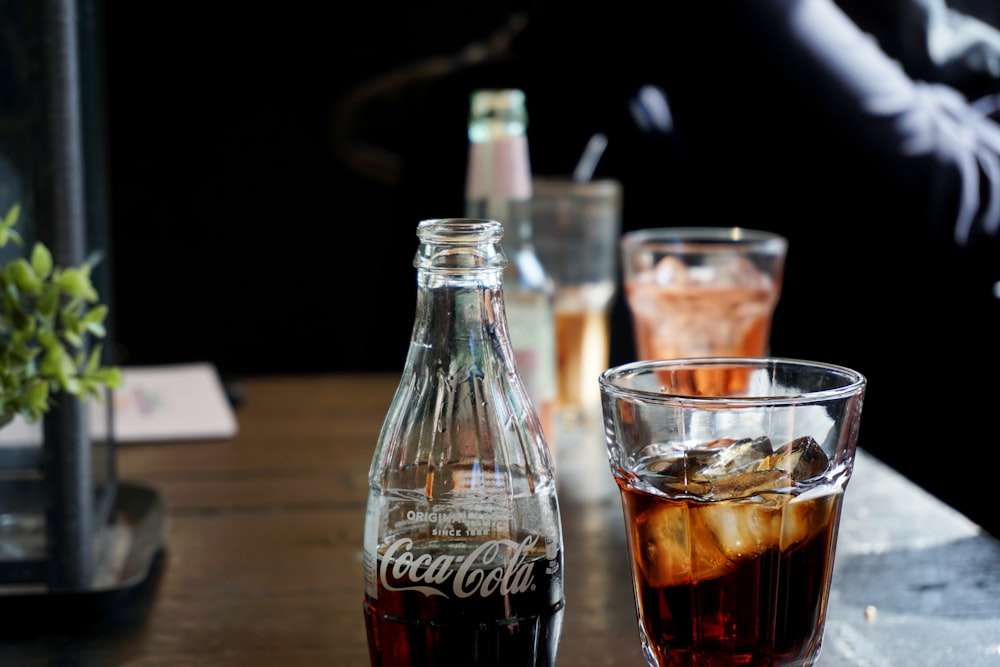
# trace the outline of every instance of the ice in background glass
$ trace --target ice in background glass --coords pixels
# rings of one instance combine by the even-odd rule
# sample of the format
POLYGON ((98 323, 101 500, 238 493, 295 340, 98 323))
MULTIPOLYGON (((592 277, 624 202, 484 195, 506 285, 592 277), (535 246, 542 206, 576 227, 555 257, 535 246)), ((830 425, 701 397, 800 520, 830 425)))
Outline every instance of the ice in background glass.
POLYGON ((764 358, 701 358, 635 362, 607 370, 599 379, 611 471, 621 493, 643 654, 652 667, 752 665, 756 667, 813 665, 821 649, 843 495, 852 474, 866 379, 848 368, 806 361, 764 358))
POLYGON ((735 227, 679 227, 636 230, 623 235, 620 242, 624 288, 632 319, 637 356, 640 360, 706 356, 763 356, 769 353, 771 322, 780 295, 787 247, 786 239, 774 233, 735 227))
POLYGON ((567 177, 534 177, 532 210, 536 251, 555 284, 555 303, 557 370, 557 410, 574 418, 591 412, 598 419, 600 412, 600 397, 596 379, 608 366, 610 338, 610 312, 618 281, 617 266, 622 204, 622 186, 616 179, 602 179, 579 182, 567 177))

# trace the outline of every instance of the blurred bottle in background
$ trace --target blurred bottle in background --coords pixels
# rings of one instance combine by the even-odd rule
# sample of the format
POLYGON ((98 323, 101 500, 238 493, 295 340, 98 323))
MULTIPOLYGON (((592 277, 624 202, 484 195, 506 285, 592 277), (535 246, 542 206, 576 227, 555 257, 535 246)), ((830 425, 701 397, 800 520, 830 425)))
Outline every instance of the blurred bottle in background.
POLYGON ((518 370, 539 416, 546 435, 551 439, 556 392, 556 361, 555 350, 554 285, 535 251, 533 236, 532 207, 532 177, 527 136, 527 115, 524 92, 516 89, 485 89, 472 92, 468 129, 469 157, 465 196, 465 213, 467 217, 497 220, 504 225, 503 248, 508 260, 503 279, 505 302, 509 333, 518 370))

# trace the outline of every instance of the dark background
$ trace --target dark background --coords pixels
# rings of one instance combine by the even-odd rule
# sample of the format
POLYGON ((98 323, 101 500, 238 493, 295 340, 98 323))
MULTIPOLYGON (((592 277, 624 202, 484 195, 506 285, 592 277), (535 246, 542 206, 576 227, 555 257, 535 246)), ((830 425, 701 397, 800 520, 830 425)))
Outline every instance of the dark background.
MULTIPOLYGON (((996 409, 1000 304, 991 291, 1000 274, 995 245, 956 248, 947 222, 928 214, 935 188, 953 198, 953 180, 898 170, 879 153, 877 138, 854 131, 832 91, 823 89, 741 11, 742 0, 715 3, 670 3, 653 14, 642 2, 618 2, 583 12, 566 2, 319 3, 248 11, 243 4, 217 2, 188 7, 115 2, 106 9, 115 335, 120 363, 140 364, 211 360, 227 380, 262 373, 401 370, 414 314, 416 223, 424 217, 461 216, 467 142, 465 131, 468 95, 476 86, 518 86, 527 92, 532 167, 536 173, 569 173, 592 133, 606 132, 610 146, 595 175, 621 179, 625 192, 624 229, 680 225, 737 225, 777 230, 791 241, 784 290, 771 335, 773 354, 846 364, 868 375, 869 383, 860 444, 986 525, 997 518, 968 501, 963 470, 943 471, 922 452, 998 457, 995 431, 979 417, 996 409), (665 90, 675 123, 673 132, 645 130, 630 109, 644 84, 665 90)), ((938 77, 971 98, 1000 91, 993 78, 930 70, 908 45, 890 0, 844 3, 918 79, 938 77)), ((632 358, 631 328, 619 298, 612 331, 612 365, 632 358)))
MULTIPOLYGON (((417 220, 397 213, 399 175, 391 172, 373 176, 355 171, 339 153, 351 138, 335 118, 345 96, 370 78, 426 57, 447 54, 497 28, 514 8, 500 5, 470 11, 460 2, 436 2, 413 8, 403 3, 306 3, 289 10, 247 11, 245 3, 209 2, 196 7, 153 8, 141 3, 113 3, 107 8, 109 121, 119 355, 124 363, 144 364, 200 359, 214 360, 223 374, 400 369, 413 316, 414 275, 411 264, 417 220)), ((404 150, 420 90, 416 86, 389 92, 353 120, 367 140, 394 154, 404 150)), ((447 199, 462 182, 446 182, 462 170, 445 162, 444 173, 428 195, 447 199)), ((458 215, 462 210, 443 202, 433 215, 458 215)), ((464 119, 454 134, 464 139, 464 119)))

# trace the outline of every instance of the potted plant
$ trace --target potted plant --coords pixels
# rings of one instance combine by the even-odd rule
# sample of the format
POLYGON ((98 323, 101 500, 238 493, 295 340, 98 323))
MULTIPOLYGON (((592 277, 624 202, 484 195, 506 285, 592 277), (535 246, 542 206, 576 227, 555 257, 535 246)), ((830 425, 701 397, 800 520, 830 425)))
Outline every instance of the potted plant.
MULTIPOLYGON (((106 335, 105 321, 108 312, 91 281, 91 270, 100 257, 90 258, 77 267, 55 267, 51 252, 42 242, 35 242, 29 257, 18 257, 0 264, 0 428, 18 416, 29 422, 37 422, 53 405, 60 391, 79 398, 93 397, 99 401, 103 400, 102 389, 120 387, 122 380, 120 368, 102 365, 102 344, 96 343, 88 350, 88 338, 103 339, 106 335)), ((23 238, 14 228, 20 216, 20 205, 15 204, 0 220, 0 249, 10 243, 23 245, 23 238)))

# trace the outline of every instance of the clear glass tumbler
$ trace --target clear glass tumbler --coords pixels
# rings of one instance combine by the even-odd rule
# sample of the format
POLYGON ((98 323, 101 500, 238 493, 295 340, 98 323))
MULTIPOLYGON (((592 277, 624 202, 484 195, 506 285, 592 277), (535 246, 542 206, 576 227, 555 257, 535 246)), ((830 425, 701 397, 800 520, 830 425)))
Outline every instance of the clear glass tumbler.
POLYGON ((710 356, 766 356, 769 351, 772 318, 780 296, 788 244, 785 238, 773 232, 735 227, 668 227, 636 230, 623 235, 620 242, 624 291, 632 318, 637 359, 647 359, 710 356))
POLYGON ((821 648, 843 495, 852 473, 866 378, 849 368, 808 361, 767 358, 692 358, 636 362, 606 370, 599 379, 611 471, 621 492, 641 641, 650 666, 802 666, 815 664, 821 648))

